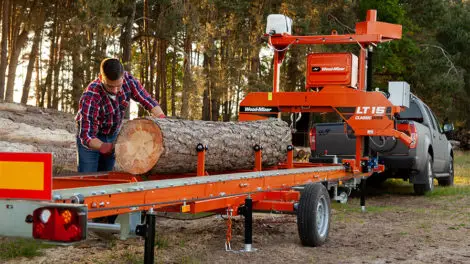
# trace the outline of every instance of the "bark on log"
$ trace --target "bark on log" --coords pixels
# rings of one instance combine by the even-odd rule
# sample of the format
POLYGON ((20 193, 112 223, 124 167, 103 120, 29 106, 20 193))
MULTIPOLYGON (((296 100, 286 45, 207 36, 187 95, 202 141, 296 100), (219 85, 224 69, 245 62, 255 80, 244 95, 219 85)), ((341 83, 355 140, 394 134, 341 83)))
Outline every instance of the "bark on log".
POLYGON ((25 106, 18 104, 13 103, 9 103, 5 102, 6 103, 1 102, 0 105, 0 111, 20 112, 26 112, 27 108, 25 106))
POLYGON ((48 152, 53 154, 53 173, 56 174, 66 172, 77 172, 77 159, 75 137, 75 129, 74 115, 69 113, 60 112, 53 109, 46 109, 30 106, 24 106, 19 104, 9 103, 0 102, 0 152, 26 152, 30 153, 39 152, 48 152))
POLYGON ((38 143, 44 145, 49 145, 60 146, 69 148, 74 147, 75 143, 75 135, 63 129, 57 129, 53 130, 49 129, 44 129, 32 126, 22 123, 17 123, 5 118, 0 118, 0 140, 4 141, 19 142, 26 144, 38 143))
POLYGON ((77 172, 77 159, 76 148, 66 148, 58 146, 50 145, 36 145, 13 142, 0 141, 0 152, 27 152, 31 153, 44 152, 53 153, 53 174, 57 174, 67 172, 77 172))
POLYGON ((115 149, 117 169, 134 174, 153 173, 163 174, 195 172, 197 168, 197 154, 196 147, 199 142, 208 146, 205 161, 205 170, 213 172, 246 169, 254 169, 254 152, 253 147, 257 144, 262 146, 263 166, 271 166, 286 160, 287 146, 291 144, 291 132, 286 123, 276 119, 262 121, 242 122, 225 122, 195 121, 171 119, 158 119, 148 118, 146 119, 135 119, 125 123, 116 141, 115 149))

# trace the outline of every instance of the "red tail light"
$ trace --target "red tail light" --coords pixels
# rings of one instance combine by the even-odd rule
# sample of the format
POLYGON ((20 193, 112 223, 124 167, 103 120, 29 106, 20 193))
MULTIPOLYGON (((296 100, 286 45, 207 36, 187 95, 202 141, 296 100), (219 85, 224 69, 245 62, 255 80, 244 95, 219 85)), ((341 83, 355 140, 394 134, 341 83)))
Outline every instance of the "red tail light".
POLYGON ((410 136, 412 140, 412 142, 409 147, 410 148, 415 148, 417 147, 418 139, 418 135, 416 127, 414 123, 410 123, 409 125, 410 129, 410 136))
POLYGON ((86 225, 87 217, 85 212, 79 208, 49 207, 37 208, 33 213, 33 237, 36 239, 40 239, 61 242, 73 242, 82 240, 86 238, 86 225))
POLYGON ((313 127, 310 131, 310 147, 312 151, 316 151, 316 127, 313 127))

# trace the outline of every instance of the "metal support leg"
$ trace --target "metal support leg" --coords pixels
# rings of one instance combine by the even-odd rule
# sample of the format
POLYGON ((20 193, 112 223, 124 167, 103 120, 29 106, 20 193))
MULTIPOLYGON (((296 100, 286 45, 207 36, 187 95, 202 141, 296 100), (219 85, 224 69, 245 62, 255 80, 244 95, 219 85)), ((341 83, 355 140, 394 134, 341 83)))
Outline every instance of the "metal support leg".
POLYGON ((138 211, 119 215, 116 219, 116 224, 120 224, 120 238, 121 240, 125 240, 131 237, 135 236, 136 229, 137 225, 141 225, 141 211, 138 211))
POLYGON ((253 147, 253 148, 255 152, 255 166, 254 170, 257 171, 262 171, 262 151, 263 147, 257 144, 253 147))
POLYGON ((205 176, 205 154, 208 149, 207 145, 204 146, 202 143, 199 143, 196 148, 197 154, 198 152, 197 167, 197 176, 205 176))
POLYGON ((151 208, 146 214, 146 219, 144 225, 138 225, 136 229, 136 234, 145 238, 144 259, 144 264, 154 264, 155 243, 156 219, 156 214, 151 208))
POLYGON ((253 205, 251 197, 248 196, 245 200, 245 204, 243 214, 245 218, 245 236, 244 243, 245 243, 243 251, 247 252, 251 252, 257 250, 253 248, 252 247, 252 220, 253 222, 252 213, 253 205))
POLYGON ((366 189, 366 178, 362 178, 361 181, 360 186, 361 192, 360 203, 361 207, 361 211, 364 212, 366 211, 365 203, 366 189))

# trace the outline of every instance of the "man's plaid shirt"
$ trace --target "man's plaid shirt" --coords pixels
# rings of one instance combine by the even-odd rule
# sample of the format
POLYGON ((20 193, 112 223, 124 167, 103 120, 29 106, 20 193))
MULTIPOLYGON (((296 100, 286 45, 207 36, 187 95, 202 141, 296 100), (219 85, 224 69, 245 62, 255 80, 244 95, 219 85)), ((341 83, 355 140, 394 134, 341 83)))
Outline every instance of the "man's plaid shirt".
POLYGON ((119 131, 121 127, 125 112, 130 103, 130 99, 136 101, 149 111, 158 104, 133 76, 126 71, 124 75, 122 88, 117 94, 114 100, 110 98, 99 78, 90 83, 84 92, 80 99, 78 112, 76 116, 77 125, 79 130, 78 135, 81 142, 84 146, 88 146, 91 139, 96 138, 98 134, 103 135, 113 135, 119 131))

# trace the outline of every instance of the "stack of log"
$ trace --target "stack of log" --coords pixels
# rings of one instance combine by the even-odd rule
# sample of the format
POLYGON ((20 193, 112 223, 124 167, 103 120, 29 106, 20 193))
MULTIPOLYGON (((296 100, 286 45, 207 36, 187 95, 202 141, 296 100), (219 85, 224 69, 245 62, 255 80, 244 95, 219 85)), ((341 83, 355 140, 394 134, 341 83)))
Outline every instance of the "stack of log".
POLYGON ((0 102, 0 152, 49 152, 53 153, 53 173, 73 172, 77 170, 76 159, 75 131, 74 119, 74 115, 52 110, 17 104, 0 102))

